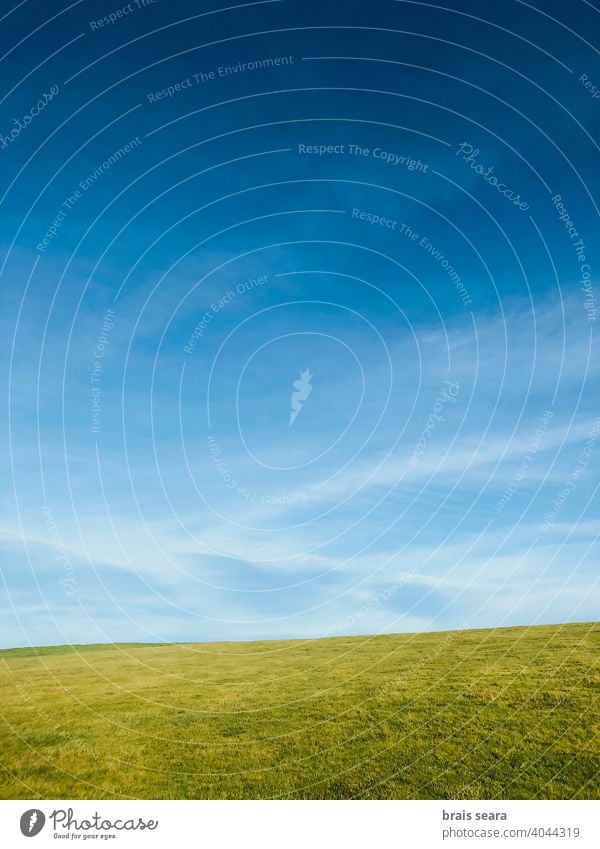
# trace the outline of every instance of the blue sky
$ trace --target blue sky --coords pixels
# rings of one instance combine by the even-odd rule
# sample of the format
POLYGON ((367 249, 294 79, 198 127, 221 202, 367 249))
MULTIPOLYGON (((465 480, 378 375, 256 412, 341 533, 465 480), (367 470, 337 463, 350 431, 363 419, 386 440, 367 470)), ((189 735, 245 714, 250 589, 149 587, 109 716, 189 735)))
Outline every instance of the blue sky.
POLYGON ((0 20, 2 68, 1 171, 2 520, 0 526, 1 603, 0 646, 133 640, 229 640, 431 630, 597 619, 599 415, 597 339, 599 54, 591 43, 600 23, 590 4, 545 2, 542 11, 517 0, 481 11, 481 3, 453 0, 446 8, 406 2, 264 2, 221 9, 212 3, 109 4, 28 2, 0 20), (293 392, 302 404, 290 426, 293 392))

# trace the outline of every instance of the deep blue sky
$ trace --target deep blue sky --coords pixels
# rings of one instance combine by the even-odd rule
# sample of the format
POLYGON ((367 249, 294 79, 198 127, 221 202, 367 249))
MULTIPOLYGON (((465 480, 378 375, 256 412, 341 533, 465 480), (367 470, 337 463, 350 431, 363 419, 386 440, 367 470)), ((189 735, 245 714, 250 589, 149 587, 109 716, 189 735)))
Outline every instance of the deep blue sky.
POLYGON ((220 9, 216 3, 27 2, 1 18, 1 330, 3 415, 0 646, 124 640, 207 640, 424 630, 593 619, 598 616, 598 355, 595 333, 598 290, 598 130, 600 114, 600 20, 590 3, 463 2, 261 2, 220 9), (292 392, 302 405, 290 426, 292 392))

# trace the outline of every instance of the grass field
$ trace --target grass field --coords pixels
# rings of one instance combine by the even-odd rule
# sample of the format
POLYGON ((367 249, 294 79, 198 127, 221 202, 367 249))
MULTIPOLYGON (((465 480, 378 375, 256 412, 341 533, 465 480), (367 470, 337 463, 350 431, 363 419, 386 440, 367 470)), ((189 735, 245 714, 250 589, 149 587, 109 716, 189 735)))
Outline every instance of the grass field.
POLYGON ((127 644, 8 650, 0 651, 2 798, 532 798, 600 798, 600 623, 423 634, 243 643, 154 645, 127 644))

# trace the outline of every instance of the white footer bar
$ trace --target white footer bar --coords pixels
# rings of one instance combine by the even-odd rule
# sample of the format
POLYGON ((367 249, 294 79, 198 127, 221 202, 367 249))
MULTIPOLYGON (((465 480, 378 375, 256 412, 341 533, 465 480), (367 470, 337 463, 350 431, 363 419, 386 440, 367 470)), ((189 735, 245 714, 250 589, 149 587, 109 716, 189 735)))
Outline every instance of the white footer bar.
POLYGON ((294 849, 397 847, 402 849, 468 846, 516 849, 549 846, 558 849, 598 849, 600 845, 600 801, 459 801, 50 801, 0 801, 0 844, 3 848, 65 846, 69 843, 88 846, 197 848, 294 849))

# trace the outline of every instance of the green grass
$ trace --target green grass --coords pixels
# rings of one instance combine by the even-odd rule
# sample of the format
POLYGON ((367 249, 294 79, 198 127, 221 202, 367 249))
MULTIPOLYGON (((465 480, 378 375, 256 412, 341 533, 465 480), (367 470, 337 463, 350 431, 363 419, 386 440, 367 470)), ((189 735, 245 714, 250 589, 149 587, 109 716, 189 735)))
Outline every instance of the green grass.
POLYGON ((125 644, 6 650, 0 652, 0 724, 1 798, 525 798, 600 798, 599 688, 600 623, 297 641, 161 645, 125 644))

